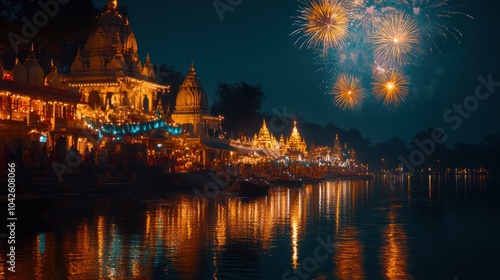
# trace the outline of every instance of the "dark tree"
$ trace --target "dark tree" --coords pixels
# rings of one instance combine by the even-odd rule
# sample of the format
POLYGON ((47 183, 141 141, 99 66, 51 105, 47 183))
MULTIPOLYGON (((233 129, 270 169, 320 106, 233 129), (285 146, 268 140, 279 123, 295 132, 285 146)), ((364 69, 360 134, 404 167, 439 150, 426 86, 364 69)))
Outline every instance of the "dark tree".
POLYGON ((457 143, 454 150, 454 167, 458 167, 467 168, 473 169, 481 167, 485 167, 485 159, 484 146, 479 144, 457 143))
POLYGON ((399 163, 398 157, 401 156, 406 157, 409 153, 409 149, 406 144, 401 138, 393 137, 381 143, 374 145, 371 149, 372 158, 370 162, 373 167, 380 167, 377 169, 386 169, 390 170, 399 167, 400 161, 399 163))
POLYGON ((433 128, 429 128, 426 130, 421 131, 414 135, 412 142, 412 150, 416 150, 420 151, 424 154, 425 158, 423 163, 418 166, 413 166, 417 169, 422 168, 429 168, 429 166, 433 170, 441 169, 441 167, 448 164, 447 160, 449 154, 446 149, 445 143, 438 143, 433 140, 433 132, 437 129, 433 128))
POLYGON ((222 83, 217 87, 214 103, 211 108, 211 113, 214 115, 223 115, 225 118, 223 122, 223 126, 226 131, 230 133, 232 132, 235 137, 240 135, 253 136, 252 133, 258 129, 262 121, 260 112, 264 99, 264 94, 260 86, 261 85, 251 85, 244 82, 234 84, 222 83))
POLYGON ((169 106, 170 113, 174 111, 175 105, 177 95, 182 84, 185 78, 185 77, 182 73, 177 71, 171 66, 166 64, 165 62, 160 65, 155 67, 156 75, 157 79, 160 84, 170 86, 170 92, 165 94, 161 96, 162 103, 163 103, 166 110, 166 106, 169 106))
POLYGON ((485 158, 489 168, 490 168, 495 172, 499 172, 500 170, 500 135, 496 134, 491 134, 484 138, 485 144, 485 151, 486 153, 485 158))
MULTIPOLYGON (((50 59, 54 59, 63 71, 68 69, 76 54, 78 47, 84 44, 91 28, 96 22, 98 11, 94 6, 91 0, 70 1, 66 4, 49 7, 49 10, 40 6, 39 1, 21 0, 2 0, 0 3, 0 34, 2 34, 0 41, 0 54, 6 61, 6 68, 13 67, 14 55, 19 55, 22 62, 28 50, 32 49, 30 44, 34 43, 35 51, 42 67, 47 71, 50 69, 50 59), (45 21, 43 17, 34 18, 35 14, 43 14, 47 16, 45 21), (31 25, 36 28, 26 29, 26 25, 31 25), (38 22, 38 26, 34 24, 38 22), (25 31, 29 29, 28 33, 25 31)), ((45 3, 48 1, 41 1, 40 3, 45 3)))

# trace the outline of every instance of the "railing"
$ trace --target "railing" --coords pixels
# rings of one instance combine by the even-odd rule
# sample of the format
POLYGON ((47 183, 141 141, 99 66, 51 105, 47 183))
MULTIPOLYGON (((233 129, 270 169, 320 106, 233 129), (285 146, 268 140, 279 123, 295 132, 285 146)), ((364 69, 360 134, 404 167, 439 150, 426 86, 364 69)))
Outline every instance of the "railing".
POLYGON ((83 121, 73 120, 67 120, 67 128, 84 129, 88 128, 87 127, 86 125, 83 121))
POLYGON ((56 130, 61 129, 81 129, 79 130, 86 129, 87 127, 85 123, 85 122, 78 120, 70 120, 62 118, 55 118, 55 128, 56 130))

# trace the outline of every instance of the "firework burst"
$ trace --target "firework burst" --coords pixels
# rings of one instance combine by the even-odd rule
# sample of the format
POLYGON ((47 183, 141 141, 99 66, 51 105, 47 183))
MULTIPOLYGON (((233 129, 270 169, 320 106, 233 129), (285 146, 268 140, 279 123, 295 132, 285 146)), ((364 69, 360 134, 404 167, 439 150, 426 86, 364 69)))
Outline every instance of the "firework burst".
POLYGON ((373 94, 378 101, 383 100, 384 106, 389 107, 395 108, 405 101, 408 96, 409 89, 408 88, 409 83, 406 77, 402 71, 394 70, 379 74, 374 77, 375 81, 372 83, 373 87, 373 94))
POLYGON ((357 77, 347 74, 343 74, 338 77, 336 82, 333 87, 331 94, 334 95, 334 103, 339 107, 344 110, 350 110, 354 109, 361 104, 365 97, 364 90, 361 82, 357 77))
POLYGON ((400 13, 395 15, 392 15, 382 20, 372 35, 372 41, 374 48, 374 53, 376 61, 382 61, 386 63, 390 63, 396 66, 401 66, 406 64, 416 57, 420 42, 420 32, 415 22, 408 16, 400 13))
POLYGON ((451 4, 449 0, 398 0, 397 4, 398 8, 410 15, 417 22, 418 26, 423 33, 423 37, 426 41, 432 51, 434 47, 438 48, 438 37, 441 37, 445 39, 452 37, 459 42, 463 34, 447 20, 455 16, 464 16, 473 19, 471 15, 458 11, 459 5, 451 4))
POLYGON ((357 107, 365 98, 362 84, 372 78, 373 93, 377 100, 383 100, 384 107, 396 108, 407 99, 409 91, 409 79, 402 71, 418 65, 426 50, 440 49, 438 45, 449 39, 459 39, 462 35, 459 30, 452 25, 449 19, 459 15, 473 18, 457 9, 462 5, 452 4, 453 0, 297 0, 302 4, 293 24, 298 28, 289 35, 298 37, 295 43, 315 50, 318 54, 317 59, 321 67, 320 71, 326 71, 329 77, 335 77, 334 73, 346 73, 339 76, 331 89, 332 82, 327 80, 323 86, 332 94, 335 105, 345 110, 357 107))
POLYGON ((305 45, 309 48, 314 48, 321 46, 325 50, 333 47, 337 47, 344 42, 348 35, 348 15, 346 10, 342 5, 340 1, 334 0, 315 0, 308 2, 301 2, 305 5, 300 10, 294 25, 300 27, 290 34, 294 36, 298 35, 299 37, 296 42, 303 41, 300 46, 301 48, 305 45))
POLYGON ((346 3, 349 13, 349 17, 351 18, 353 26, 357 29, 362 30, 366 32, 372 32, 374 27, 378 25, 384 17, 392 13, 397 12, 396 8, 391 6, 387 5, 387 1, 381 0, 353 0, 346 3))

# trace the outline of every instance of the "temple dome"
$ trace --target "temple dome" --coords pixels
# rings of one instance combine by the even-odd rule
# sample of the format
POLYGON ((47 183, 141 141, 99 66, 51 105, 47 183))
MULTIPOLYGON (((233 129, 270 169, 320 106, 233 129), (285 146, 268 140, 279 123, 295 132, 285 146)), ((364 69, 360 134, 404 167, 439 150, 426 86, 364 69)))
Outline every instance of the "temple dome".
POLYGON ((176 99, 176 103, 175 110, 178 112, 197 112, 208 113, 208 101, 207 96, 201 84, 200 80, 196 76, 196 75, 193 63, 190 69, 190 73, 186 77, 182 85, 181 86, 176 99))
POLYGON ((25 67, 27 75, 27 82, 33 85, 43 86, 44 84, 44 72, 40 65, 39 64, 34 52, 33 47, 32 49, 29 53, 23 65, 25 67))
POLYGON ((71 71, 81 70, 84 69, 84 65, 82 61, 81 50, 79 47, 77 54, 77 55, 71 66, 71 71))
POLYGON ((20 64, 18 59, 16 56, 15 61, 16 61, 15 64, 16 64, 12 70, 12 74, 14 81, 23 82, 27 82, 27 72, 25 67, 21 64, 20 64))
POLYGON ((116 0, 109 0, 107 4, 105 12, 104 12, 98 20, 98 25, 125 25, 126 21, 123 19, 122 15, 119 14, 117 10, 118 5, 118 1, 116 0))
POLYGON ((51 71, 45 78, 45 85, 48 86, 61 89, 62 88, 61 84, 61 80, 60 77, 57 72, 57 68, 53 63, 53 61, 51 61, 51 71))
POLYGON ((123 55, 127 64, 131 64, 138 51, 137 42, 135 37, 126 19, 117 11, 118 4, 116 0, 110 0, 108 2, 106 10, 102 13, 97 22, 96 26, 93 27, 86 43, 82 51, 82 59, 84 63, 88 63, 93 55, 100 56, 105 64, 112 61, 119 51, 123 55), (117 49, 117 41, 120 42, 117 49))
POLYGON ((97 69, 103 67, 104 63, 103 59, 98 55, 92 55, 90 59, 90 68, 97 69))
POLYGON ((110 62, 109 67, 109 68, 114 69, 120 69, 124 70, 128 69, 128 67, 123 57, 123 56, 119 55, 121 56, 117 56, 110 62))
POLYGON ((143 68, 142 66, 141 75, 153 79, 155 79, 155 73, 153 65, 151 63, 150 58, 148 53, 146 57, 146 61, 145 63, 143 68))

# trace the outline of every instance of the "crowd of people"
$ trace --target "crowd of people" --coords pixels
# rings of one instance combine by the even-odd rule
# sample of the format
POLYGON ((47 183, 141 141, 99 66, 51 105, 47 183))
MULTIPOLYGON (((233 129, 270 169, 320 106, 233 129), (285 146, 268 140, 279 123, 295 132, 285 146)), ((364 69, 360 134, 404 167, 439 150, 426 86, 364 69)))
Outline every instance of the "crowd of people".
POLYGON ((185 165, 179 168, 178 165, 185 164, 174 156, 166 153, 158 153, 145 156, 142 152, 138 151, 126 153, 118 150, 102 148, 96 149, 87 147, 80 153, 73 145, 68 149, 59 149, 44 145, 40 148, 27 147, 20 143, 15 149, 9 145, 5 144, 0 152, 0 178, 5 178, 7 175, 7 168, 9 163, 15 163, 17 171, 30 173, 39 172, 43 173, 52 171, 54 162, 64 164, 75 171, 92 168, 96 165, 109 165, 121 171, 126 167, 143 167, 147 166, 158 167, 162 167, 163 172, 176 172, 185 169, 185 165))
POLYGON ((4 144, 0 159, 0 177, 3 178, 7 175, 8 164, 15 163, 15 168, 17 171, 24 172, 36 170, 46 170, 50 164, 51 158, 56 156, 52 154, 52 149, 47 149, 46 145, 38 149, 36 149, 25 147, 19 142, 18 147, 14 148, 6 144, 4 144))
POLYGON ((109 165, 119 171, 123 171, 127 167, 144 167, 149 166, 158 168, 165 172, 171 172, 205 170, 225 170, 233 175, 264 174, 270 176, 274 176, 287 173, 297 176, 304 175, 322 176, 332 171, 329 167, 313 165, 311 166, 296 163, 288 165, 276 163, 266 162, 258 163, 253 165, 241 163, 227 164, 222 164, 221 162, 211 163, 205 166, 200 163, 189 162, 177 157, 173 154, 165 153, 149 153, 145 156, 139 151, 126 153, 109 149, 97 149, 86 147, 81 154, 73 145, 68 149, 54 149, 45 145, 38 149, 25 147, 20 142, 15 149, 6 144, 2 148, 0 162, 0 177, 4 179, 7 175, 7 168, 9 163, 16 163, 16 170, 23 172, 52 172, 54 161, 68 166, 74 171, 92 168, 96 165, 109 165))
POLYGON ((176 157, 170 154, 164 153, 150 153, 148 156, 148 166, 160 167, 166 172, 175 172, 179 169, 177 167, 178 161, 176 157))

